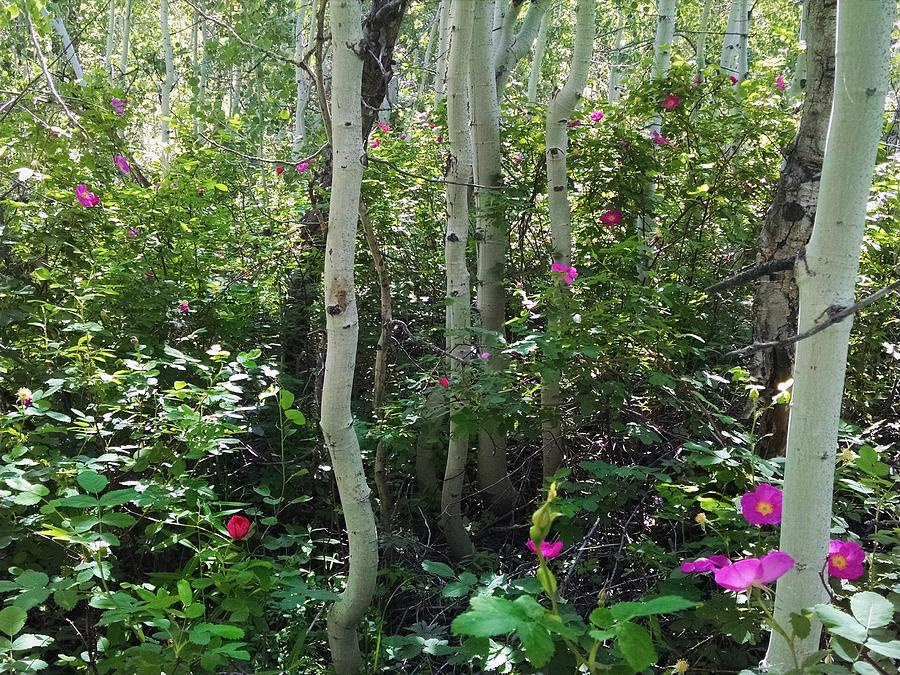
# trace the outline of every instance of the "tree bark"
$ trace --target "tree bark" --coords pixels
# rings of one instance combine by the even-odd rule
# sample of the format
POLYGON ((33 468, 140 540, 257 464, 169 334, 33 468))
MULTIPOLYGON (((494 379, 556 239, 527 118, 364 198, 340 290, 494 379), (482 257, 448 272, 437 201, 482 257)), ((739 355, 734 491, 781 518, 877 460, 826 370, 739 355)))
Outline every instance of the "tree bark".
MULTIPOLYGON (((890 35, 896 12, 896 0, 838 0, 836 48, 836 86, 825 151, 819 202, 813 231, 804 256, 796 266, 800 298, 799 332, 806 331, 834 309, 853 305, 867 209, 878 145, 881 138, 885 97, 889 89, 890 35)), ((789 616, 829 599, 819 575, 825 566, 832 521, 832 500, 837 438, 852 318, 847 318, 797 344, 785 471, 783 512, 779 547, 795 558, 796 566, 777 582, 774 616, 781 626, 790 627, 789 616)), ((794 650, 773 630, 765 663, 778 673, 794 667, 819 648, 821 625, 815 621, 807 638, 796 641, 794 650)))
MULTIPOLYGON (((567 123, 587 83, 592 56, 596 10, 594 0, 577 0, 576 21, 572 65, 565 84, 552 97, 546 119, 546 155, 550 224, 554 262, 571 265, 572 243, 570 220, 571 216, 567 188, 567 123)), ((545 364, 542 373, 541 400, 545 418, 542 425, 543 472, 545 476, 552 476, 562 463, 564 445, 561 431, 560 416, 561 395, 560 390, 561 364, 545 364)))
MULTIPOLYGON (((298 63, 295 67, 295 82, 296 88, 295 111, 292 152, 294 158, 299 159, 303 143, 306 136, 306 130, 305 117, 310 95, 310 85, 309 78, 305 70, 298 63)), ((310 0, 301 0, 299 7, 295 10, 294 25, 295 60, 299 62, 304 57, 307 47, 304 40, 304 27, 310 4, 310 0)))
MULTIPOLYGON (((473 39, 470 62, 472 126, 476 191, 476 230, 479 234, 477 274, 478 291, 477 302, 482 327, 497 337, 492 341, 488 338, 484 348, 490 353, 487 368, 502 370, 508 361, 499 352, 504 344, 506 294, 504 285, 506 252, 508 236, 505 211, 500 193, 502 186, 500 131, 500 111, 493 68, 491 64, 493 11, 488 3, 477 3, 473 11, 473 39)), ((507 469, 507 438, 502 419, 481 421, 478 448, 478 481, 492 508, 499 513, 506 513, 513 509, 518 499, 518 494, 509 477, 507 469)))
POLYGON ((535 42, 534 51, 534 56, 528 82, 527 95, 527 99, 528 103, 533 104, 537 102, 539 85, 542 73, 542 64, 545 56, 548 39, 550 24, 550 11, 548 10, 544 15, 541 20, 539 31, 535 42))
POLYGON ((696 44, 696 66, 698 73, 702 74, 705 71, 707 63, 706 58, 706 48, 708 41, 709 24, 713 6, 715 0, 705 0, 699 21, 698 34, 696 44))
POLYGON ((113 59, 114 59, 113 53, 115 49, 116 10, 116 5, 115 0, 109 0, 108 15, 107 37, 106 44, 105 58, 108 75, 112 78, 114 71, 113 59))
MULTIPOLYGON (((804 101, 797 136, 788 151, 771 206, 767 213, 759 238, 758 264, 796 257, 806 244, 813 229, 826 139, 834 89, 836 0, 809 0, 807 16, 810 84, 804 101)), ((799 300, 793 270, 767 276, 755 288, 753 304, 753 342, 765 342, 782 340, 796 333, 799 300)), ((765 387, 765 401, 779 394, 777 384, 789 380, 793 366, 793 345, 757 352, 753 362, 753 373, 765 387)), ((766 410, 761 419, 759 452, 764 456, 771 457, 783 454, 787 435, 788 405, 780 404, 766 410)))
MULTIPOLYGON (((537 37, 542 19, 549 9, 549 0, 532 0, 520 27, 513 40, 504 48, 500 45, 502 51, 498 51, 495 63, 495 71, 498 100, 502 100, 504 90, 510 76, 522 58, 529 53, 537 37)), ((514 0, 506 19, 515 12, 516 0, 514 0)), ((523 0, 519 0, 520 5, 523 0)))
POLYGON ((439 8, 438 48, 434 83, 435 101, 436 104, 444 99, 446 78, 446 73, 450 41, 450 36, 449 15, 451 7, 451 0, 441 0, 440 10, 439 8))
POLYGON ((789 96, 796 97, 805 92, 808 76, 808 28, 809 6, 808 0, 803 0, 800 4, 799 51, 797 57, 795 68, 789 91, 789 96))
MULTIPOLYGON (((83 70, 81 66, 77 51, 76 51, 64 21, 60 18, 55 16, 50 16, 49 21, 54 29, 60 37, 69 63, 73 70, 75 77, 75 82, 82 86, 85 85, 83 70)), ((41 11, 44 16, 49 16, 49 11, 45 6, 41 11)))
POLYGON ((360 0, 342 0, 329 3, 333 44, 332 96, 331 101, 333 165, 324 275, 327 341, 320 423, 332 463, 346 525, 349 547, 349 567, 346 584, 340 598, 329 610, 327 630, 334 668, 338 675, 349 675, 362 672, 364 667, 359 648, 356 627, 368 608, 375 588, 378 564, 377 531, 351 409, 351 399, 359 330, 354 277, 355 250, 363 165, 361 101, 362 61, 357 50, 362 41, 360 0))
POLYGON ((732 75, 742 82, 746 78, 748 67, 749 11, 749 0, 731 0, 729 16, 722 48, 720 60, 721 69, 725 74, 732 75))
POLYGON ((133 0, 126 0, 125 12, 123 21, 121 50, 118 67, 118 75, 123 78, 127 69, 130 47, 130 39, 132 19, 132 6, 133 0))
MULTIPOLYGON (((448 218, 445 240, 445 254, 447 303, 446 316, 446 350, 454 357, 449 360, 450 375, 459 372, 463 365, 461 360, 470 357, 470 279, 466 261, 467 240, 469 224, 468 187, 472 174, 472 166, 468 108, 468 65, 472 40, 473 14, 468 4, 456 0, 451 5, 448 26, 450 41, 447 74, 447 119, 450 148, 446 173, 446 198, 448 218)), ((463 523, 461 506, 469 444, 468 432, 456 419, 455 403, 451 400, 450 432, 441 501, 441 527, 455 559, 465 558, 473 552, 473 546, 463 523)))
POLYGON ((622 89, 622 73, 624 54, 625 16, 624 10, 620 7, 617 11, 617 23, 616 34, 610 70, 610 76, 607 88, 607 97, 610 103, 618 103, 621 97, 622 89))
POLYGON ((161 156, 163 165, 167 167, 168 161, 167 147, 170 141, 169 119, 170 111, 170 99, 175 77, 172 46, 169 25, 169 0, 160 0, 160 23, 163 47, 165 68, 165 78, 161 86, 161 115, 160 138, 162 147, 161 156))
POLYGON ((363 138, 367 138, 375 122, 393 76, 393 54, 402 21, 410 0, 374 0, 371 8, 363 24, 363 40, 360 46, 360 51, 363 61, 362 90, 362 122, 363 138))

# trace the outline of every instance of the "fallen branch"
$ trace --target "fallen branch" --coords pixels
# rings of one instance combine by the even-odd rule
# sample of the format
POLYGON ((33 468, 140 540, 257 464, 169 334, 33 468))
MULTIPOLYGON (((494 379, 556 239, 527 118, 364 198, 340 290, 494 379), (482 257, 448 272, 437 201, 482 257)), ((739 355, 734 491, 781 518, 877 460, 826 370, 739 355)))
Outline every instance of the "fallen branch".
POLYGON ((269 158, 247 154, 230 147, 224 145, 214 140, 202 132, 198 131, 198 135, 212 145, 224 151, 234 154, 247 160, 265 164, 282 165, 290 166, 305 162, 308 163, 323 152, 328 147, 324 145, 310 155, 302 159, 296 160, 286 160, 269 158))
POLYGON ((765 275, 777 272, 789 270, 793 268, 796 262, 798 255, 785 258, 781 258, 769 261, 744 270, 733 276, 725 279, 704 289, 706 293, 715 293, 741 285, 765 275))
POLYGON ((794 336, 778 341, 754 343, 747 347, 729 352, 724 356, 741 356, 772 348, 787 346, 808 338, 852 315, 867 306, 896 291, 900 291, 900 279, 886 287, 875 292, 849 307, 840 307, 834 306, 829 308, 823 314, 829 316, 824 322, 815 324, 810 328, 794 336))

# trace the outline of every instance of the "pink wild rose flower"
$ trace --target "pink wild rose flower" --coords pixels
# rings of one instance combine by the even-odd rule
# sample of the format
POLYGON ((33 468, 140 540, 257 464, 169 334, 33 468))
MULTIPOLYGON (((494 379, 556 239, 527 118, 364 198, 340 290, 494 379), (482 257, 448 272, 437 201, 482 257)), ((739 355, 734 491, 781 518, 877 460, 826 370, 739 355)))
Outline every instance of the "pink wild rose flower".
POLYGON ((655 144, 660 145, 667 145, 672 141, 668 138, 661 135, 656 129, 650 131, 650 138, 655 144))
POLYGON ((370 146, 370 147, 374 149, 380 147, 381 143, 381 140, 376 138, 371 141, 370 146))
POLYGON ((309 167, 309 163, 307 162, 301 162, 296 165, 296 171, 300 173, 302 173, 306 171, 309 167))
POLYGON ((744 591, 753 586, 763 586, 777 580, 793 567, 795 561, 789 554, 776 550, 760 558, 748 558, 720 568, 714 571, 714 578, 716 583, 726 589, 736 592, 744 591))
POLYGON ((445 376, 441 376, 438 381, 439 385, 444 388, 448 388, 450 386, 450 382, 448 378, 445 376))
POLYGON ((190 309, 189 302, 185 300, 181 300, 179 304, 179 312, 183 314, 185 314, 189 313, 190 309))
POLYGON ((562 276, 562 281, 567 285, 571 285, 578 276, 577 270, 574 266, 570 266, 554 262, 551 266, 551 272, 561 274, 562 276))
POLYGON ((725 555, 718 554, 705 558, 700 558, 694 561, 686 561, 680 565, 680 570, 684 573, 700 573, 714 571, 731 564, 729 559, 725 555))
POLYGON ((734 85, 738 83, 738 79, 737 77, 733 75, 729 75, 728 78, 729 82, 734 85))
POLYGON ((827 562, 829 575, 842 579, 855 580, 864 575, 864 568, 865 552, 857 542, 850 540, 845 541, 831 540, 829 546, 829 552, 827 562))
POLYGON ((438 134, 436 138, 436 142, 441 145, 444 141, 444 137, 442 134, 438 134))
POLYGON ((486 351, 485 351, 478 353, 478 358, 482 360, 486 360, 490 358, 490 353, 486 351))
POLYGON ((594 110, 590 115, 590 119, 596 123, 602 121, 605 115, 605 113, 601 110, 594 110))
POLYGON ((86 184, 78 184, 75 190, 76 198, 84 208, 90 208, 96 206, 101 202, 97 195, 90 192, 86 184))
POLYGON ((768 484, 760 484, 754 491, 744 494, 741 498, 741 512, 748 522, 754 525, 776 525, 780 523, 782 512, 782 490, 768 484))
POLYGON ((135 238, 139 235, 139 231, 138 228, 134 227, 130 227, 127 231, 127 236, 130 238, 135 238))
POLYGON ((125 101, 117 98, 113 98, 110 100, 110 104, 113 109, 115 114, 119 116, 124 116, 125 112, 125 101))
POLYGON ((669 94, 661 103, 662 108, 668 111, 672 111, 679 107, 681 102, 681 98, 674 94, 669 94))
POLYGON ((523 156, 521 152, 519 152, 514 155, 512 159, 513 163, 517 165, 521 164, 522 160, 523 160, 523 156))
POLYGON ((120 154, 116 154, 114 157, 114 162, 118 169, 124 174, 129 174, 131 170, 130 165, 126 157, 120 154))
POLYGON ((782 91, 786 90, 786 83, 783 75, 780 74, 775 77, 775 84, 778 89, 782 91))
POLYGON ((390 124, 379 120, 377 124, 379 128, 382 132, 386 133, 391 132, 392 128, 390 124))
MULTIPOLYGON (((564 542, 560 540, 555 542, 550 542, 542 541, 540 547, 540 552, 543 557, 548 560, 558 557, 561 553, 564 547, 564 542)), ((537 549, 533 541, 530 538, 526 543, 526 547, 535 554, 537 554, 537 549)))
POLYGON ((284 173, 285 170, 283 166, 277 166, 275 169, 275 171, 276 175, 280 175, 284 173))
POLYGON ((603 213, 599 218, 600 222, 608 227, 611 227, 619 224, 622 220, 622 213, 618 210, 610 210, 603 213))

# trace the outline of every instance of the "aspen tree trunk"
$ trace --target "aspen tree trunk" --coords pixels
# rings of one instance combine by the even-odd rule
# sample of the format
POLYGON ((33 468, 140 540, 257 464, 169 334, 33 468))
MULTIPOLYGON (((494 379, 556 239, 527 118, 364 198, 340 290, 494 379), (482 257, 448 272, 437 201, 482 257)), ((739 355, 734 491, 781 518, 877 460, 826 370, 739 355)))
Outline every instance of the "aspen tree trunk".
POLYGON ((416 94, 413 105, 410 106, 408 119, 412 119, 414 114, 419 107, 419 103, 422 99, 422 95, 425 89, 428 69, 431 63, 438 36, 440 25, 439 19, 441 11, 442 5, 438 7, 438 14, 433 21, 424 53, 420 66, 421 72, 417 83, 416 94))
POLYGON ((550 12, 548 11, 542 18, 538 34, 534 48, 534 56, 528 82, 527 93, 527 99, 528 103, 533 104, 537 102, 538 90, 542 72, 542 64, 545 56, 550 25, 550 12))
POLYGON ((496 4, 500 14, 496 18, 499 22, 495 21, 494 32, 492 39, 492 54, 495 71, 503 66, 507 51, 514 40, 516 26, 524 4, 524 0, 514 0, 511 4, 505 0, 496 4))
POLYGON ((127 69, 130 47, 130 38, 132 18, 132 4, 133 0, 126 0, 125 11, 123 22, 122 32, 121 49, 118 67, 120 77, 124 76, 127 69))
MULTIPOLYGON (((293 156, 298 159, 306 134, 305 116, 310 94, 310 84, 305 70, 297 64, 295 70, 296 97, 293 136, 293 156)), ((307 47, 304 41, 304 24, 309 8, 309 0, 302 0, 298 8, 295 12, 294 32, 295 48, 295 59, 298 63, 304 56, 307 47)))
MULTIPOLYGON (((500 131, 500 113, 494 71, 491 60, 493 12, 488 3, 479 3, 474 6, 473 32, 470 64, 472 123, 476 193, 476 231, 480 234, 477 271, 478 293, 477 300, 482 328, 504 338, 506 294, 504 284, 506 248, 508 237, 506 215, 500 193, 502 186, 500 131)), ((506 513, 514 509, 519 494, 509 478, 507 467, 507 437, 501 421, 483 421, 479 433, 477 478, 481 490, 487 494, 492 509, 499 513, 506 513)), ((498 348, 488 344, 490 356, 486 367, 503 370, 507 360, 497 352, 502 341, 498 339, 498 348)))
POLYGON ((607 97, 610 103, 619 103, 621 96, 621 89, 622 73, 624 53, 625 19, 624 10, 620 7, 617 11, 617 26, 609 80, 607 90, 607 97))
POLYGON ((116 5, 115 0, 109 0, 107 36, 105 58, 108 76, 112 77, 114 70, 113 62, 114 58, 113 54, 115 50, 116 11, 116 5))
POLYGON ((378 120, 384 123, 390 123, 392 110, 395 106, 399 93, 399 80, 395 72, 395 74, 388 83, 384 98, 379 108, 378 115, 378 120))
MULTIPOLYGON (((549 0, 531 0, 530 4, 518 32, 505 48, 501 45, 502 51, 498 51, 495 62, 498 100, 502 100, 504 90, 510 76, 522 58, 529 53, 537 37, 543 17, 549 9, 549 0)), ((507 22, 511 14, 517 14, 515 0, 512 4, 506 18, 507 22)))
POLYGON ((708 40, 709 24, 714 0, 705 0, 699 21, 698 34, 696 42, 696 65, 698 73, 703 73, 707 65, 706 58, 706 48, 708 40))
MULTIPOLYGON (((85 86, 84 76, 79 58, 64 22, 61 18, 51 16, 49 20, 52 26, 62 40, 63 48, 67 56, 67 59, 74 72, 76 83, 82 86, 85 86)), ((49 16, 49 11, 44 7, 41 11, 44 16, 49 16)))
MULTIPOLYGON (((571 214, 568 200, 566 158, 568 138, 567 123, 586 85, 590 67, 595 27, 596 9, 594 0, 577 0, 575 33, 571 69, 564 85, 551 98, 546 120, 546 155, 549 211, 553 253, 553 262, 571 265, 572 241, 570 222, 571 214)), ((561 373, 557 364, 547 364, 542 371, 541 400, 545 417, 542 427, 543 472, 545 476, 553 475, 562 463, 563 449, 559 410, 561 403, 560 381, 561 373)))
POLYGON ((434 81, 435 103, 443 100, 447 73, 448 54, 450 45, 450 13, 452 0, 441 0, 438 33, 439 37, 438 42, 438 49, 434 81))
POLYGON ((789 96, 796 97, 806 91, 806 86, 808 70, 808 42, 807 38, 809 11, 809 4, 808 0, 803 0, 800 4, 799 50, 794 73, 789 91, 789 96))
MULTIPOLYGON (((446 173, 446 197, 448 220, 445 241, 445 262, 447 279, 446 340, 447 351, 452 357, 449 362, 450 374, 458 371, 465 365, 459 360, 470 358, 470 280, 466 260, 467 237, 469 225, 468 202, 468 184, 471 178, 472 166, 468 108, 468 64, 472 40, 473 14, 471 6, 463 0, 453 0, 448 23, 450 40, 447 74, 447 119, 450 149, 446 173)), ((469 443, 468 433, 455 419, 451 400, 450 433, 442 492, 440 524, 454 557, 460 559, 473 553, 473 546, 463 523, 461 505, 469 443)))
MULTIPOLYGON (((759 239, 758 264, 797 256, 809 240, 816 214, 823 159, 834 88, 836 7, 838 0, 809 0, 808 9, 810 86, 805 97, 796 138, 788 150, 772 203, 766 215, 759 239)), ((797 326, 799 297, 793 271, 785 272, 763 278, 755 288, 753 304, 753 338, 759 342, 780 341, 793 335, 797 326)), ((765 387, 766 401, 779 394, 777 385, 791 378, 794 351, 792 345, 759 352, 753 356, 753 373, 765 387)), ((766 409, 760 421, 758 450, 764 456, 771 457, 783 454, 786 442, 789 408, 785 403, 766 409)))
POLYGON ((728 21, 722 47, 720 62, 721 68, 725 74, 735 76, 740 82, 746 78, 748 67, 749 12, 749 0, 732 0, 731 2, 728 21))
POLYGON ((240 102, 242 90, 242 81, 240 69, 238 65, 231 66, 231 83, 229 105, 229 116, 234 116, 238 114, 240 110, 240 102))
POLYGON ((351 399, 359 329, 354 277, 355 249, 362 177, 361 84, 363 62, 355 51, 362 39, 360 0, 340 0, 329 3, 333 42, 333 66, 331 107, 333 162, 324 276, 325 288, 327 347, 322 391, 320 424, 332 463, 345 521, 349 546, 349 567, 346 584, 340 598, 329 610, 327 630, 335 672, 339 675, 362 673, 364 667, 358 644, 357 626, 369 606, 375 588, 378 560, 376 525, 351 409, 351 399))
POLYGON ((174 82, 174 70, 172 46, 169 28, 169 0, 160 0, 160 22, 164 54, 165 68, 165 78, 161 86, 161 117, 160 138, 162 146, 161 158, 164 166, 168 165, 168 154, 167 149, 170 139, 169 123, 170 107, 170 97, 174 82))
POLYGON ((200 73, 198 91, 198 98, 199 108, 204 111, 206 104, 210 65, 208 49, 207 45, 212 38, 208 22, 204 19, 201 19, 201 33, 202 53, 200 67, 200 73))
MULTIPOLYGON (((890 36, 896 13, 896 0, 838 0, 836 47, 836 86, 825 151, 819 203, 811 239, 796 267, 800 298, 799 332, 809 329, 836 307, 852 306, 877 148, 881 137, 885 97, 889 88, 890 36)), ((852 319, 848 318, 797 344, 785 476, 780 548, 795 558, 797 565, 776 583, 775 616, 780 625, 790 628, 789 615, 829 599, 819 575, 825 565, 830 535, 836 445, 852 319)), ((796 655, 776 632, 771 633, 766 663, 779 673, 795 666, 819 647, 821 627, 816 621, 808 637, 797 642, 796 655)))
MULTIPOLYGON (((199 53, 200 43, 200 28, 201 18, 198 11, 194 10, 191 27, 191 63, 193 76, 197 79, 198 83, 201 75, 200 57, 199 53)), ((200 120, 202 115, 196 114, 193 121, 193 128, 195 135, 199 134, 201 124, 200 120)), ((200 102, 200 96, 196 102, 200 102)))

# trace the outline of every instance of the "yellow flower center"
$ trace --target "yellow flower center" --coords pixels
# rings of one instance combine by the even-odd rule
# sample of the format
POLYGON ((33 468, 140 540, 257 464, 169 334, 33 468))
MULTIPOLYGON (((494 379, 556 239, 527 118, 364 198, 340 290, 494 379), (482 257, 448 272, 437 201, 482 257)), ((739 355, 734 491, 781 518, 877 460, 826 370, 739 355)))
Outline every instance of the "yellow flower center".
POLYGON ((831 562, 833 566, 841 570, 845 569, 849 565, 846 557, 840 554, 833 554, 831 558, 831 562))
POLYGON ((759 501, 756 506, 756 511, 760 514, 765 516, 770 514, 774 511, 774 507, 772 503, 765 501, 759 501))

